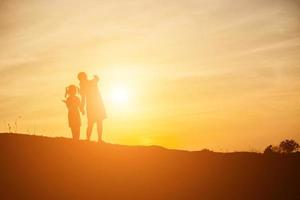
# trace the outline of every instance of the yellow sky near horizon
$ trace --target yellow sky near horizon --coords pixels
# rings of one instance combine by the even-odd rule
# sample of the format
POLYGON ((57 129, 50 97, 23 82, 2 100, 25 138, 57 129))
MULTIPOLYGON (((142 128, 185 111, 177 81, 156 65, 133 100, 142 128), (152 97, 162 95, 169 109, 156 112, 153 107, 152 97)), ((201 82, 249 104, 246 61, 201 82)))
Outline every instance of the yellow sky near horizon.
MULTIPOLYGON (((106 142, 136 145, 161 145, 166 147, 192 150, 206 148, 221 151, 246 150, 261 150, 269 144, 278 144, 282 139, 291 138, 300 141, 300 5, 298 0, 221 0, 153 1, 149 0, 129 1, 125 0, 111 1, 29 0, 25 2, 14 0, 1 0, 0 9, 0 130, 7 131, 7 123, 13 124, 19 115, 23 117, 18 121, 18 131, 49 136, 71 137, 67 122, 67 111, 62 102, 65 86, 73 83, 78 84, 76 76, 79 71, 86 71, 91 77, 97 73, 101 79, 100 87, 107 109, 109 118, 105 122, 104 138, 106 142), (118 105, 113 103, 111 93, 117 87, 127 88, 129 95, 128 104, 118 105)), ((92 135, 96 139, 96 131, 92 135)))

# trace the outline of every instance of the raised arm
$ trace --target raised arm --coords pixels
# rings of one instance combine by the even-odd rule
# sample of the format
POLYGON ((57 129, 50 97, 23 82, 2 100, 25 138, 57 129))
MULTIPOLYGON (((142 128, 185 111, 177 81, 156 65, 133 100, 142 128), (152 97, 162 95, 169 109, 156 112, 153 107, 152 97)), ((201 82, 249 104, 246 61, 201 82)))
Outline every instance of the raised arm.
POLYGON ((100 80, 98 76, 96 75, 94 75, 94 77, 93 81, 97 84, 99 81, 100 80))

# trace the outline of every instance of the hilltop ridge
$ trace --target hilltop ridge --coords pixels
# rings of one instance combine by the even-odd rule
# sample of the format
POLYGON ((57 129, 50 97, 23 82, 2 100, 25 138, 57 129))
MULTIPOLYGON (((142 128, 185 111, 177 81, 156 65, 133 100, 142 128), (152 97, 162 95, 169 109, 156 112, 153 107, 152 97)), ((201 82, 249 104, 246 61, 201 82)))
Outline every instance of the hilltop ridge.
POLYGON ((99 144, 95 142, 75 141, 65 138, 51 138, 18 134, 0 134, 0 174, 1 180, 0 191, 0 199, 232 199, 300 199, 299 183, 300 177, 300 154, 282 155, 265 155, 258 153, 216 153, 208 151, 197 151, 193 152, 178 150, 171 150, 155 146, 146 147, 140 146, 129 146, 109 144, 99 144))

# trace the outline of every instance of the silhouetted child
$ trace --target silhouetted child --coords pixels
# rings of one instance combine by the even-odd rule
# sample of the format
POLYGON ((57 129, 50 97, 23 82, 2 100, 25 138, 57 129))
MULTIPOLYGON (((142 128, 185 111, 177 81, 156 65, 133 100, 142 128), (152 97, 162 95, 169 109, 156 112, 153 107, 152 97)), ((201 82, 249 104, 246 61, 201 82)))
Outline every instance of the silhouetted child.
POLYGON ((79 140, 80 136, 80 128, 81 124, 80 113, 80 107, 81 103, 79 98, 80 97, 76 96, 78 90, 76 86, 74 85, 70 85, 70 86, 66 88, 66 92, 65 94, 66 100, 63 100, 63 102, 65 102, 68 109, 68 115, 69 127, 71 128, 73 139, 79 140))

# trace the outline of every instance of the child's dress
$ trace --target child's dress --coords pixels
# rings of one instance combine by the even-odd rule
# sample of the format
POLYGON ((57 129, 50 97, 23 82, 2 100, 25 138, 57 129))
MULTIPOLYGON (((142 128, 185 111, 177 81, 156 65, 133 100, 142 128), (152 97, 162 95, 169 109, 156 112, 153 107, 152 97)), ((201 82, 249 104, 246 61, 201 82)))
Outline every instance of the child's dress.
POLYGON ((81 125, 80 113, 79 109, 80 105, 80 99, 76 96, 69 96, 66 101, 66 104, 68 109, 68 113, 69 127, 80 127, 81 125))

